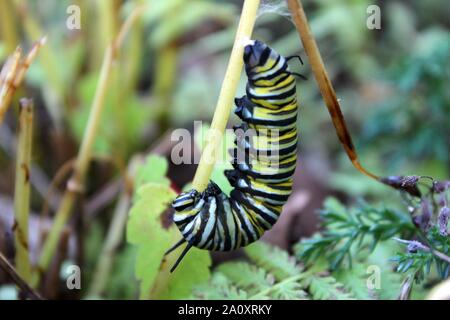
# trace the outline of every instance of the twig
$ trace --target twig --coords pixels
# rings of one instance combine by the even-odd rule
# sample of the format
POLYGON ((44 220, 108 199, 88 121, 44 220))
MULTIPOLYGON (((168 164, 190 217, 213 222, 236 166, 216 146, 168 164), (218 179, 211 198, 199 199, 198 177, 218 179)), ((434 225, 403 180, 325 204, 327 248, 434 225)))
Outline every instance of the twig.
MULTIPOLYGON (((83 191, 86 174, 92 155, 92 149, 97 133, 104 107, 104 102, 111 73, 114 61, 124 38, 122 31, 119 37, 110 44, 106 50, 94 99, 85 132, 77 158, 72 177, 68 182, 66 191, 63 197, 58 211, 56 214, 53 225, 45 242, 43 248, 38 264, 39 270, 44 272, 48 267, 57 246, 57 242, 64 226, 70 217, 77 194, 83 191)), ((143 12, 142 7, 136 7, 122 27, 128 30, 132 23, 138 18, 139 14, 143 12)), ((39 282, 39 277, 34 277, 32 283, 33 287, 37 286, 39 282)))
POLYGON ((210 129, 206 141, 206 145, 202 154, 200 160, 193 182, 193 188, 200 191, 204 190, 209 182, 209 179, 214 166, 219 146, 229 117, 240 76, 243 65, 243 54, 244 48, 243 41, 250 38, 254 25, 260 0, 245 0, 243 7, 239 24, 234 43, 220 93, 210 129))
POLYGON ((46 275, 42 283, 40 290, 46 299, 52 300, 57 299, 60 288, 60 271, 64 261, 67 259, 67 255, 69 244, 70 237, 71 233, 71 229, 67 227, 62 231, 55 255, 55 257, 49 267, 49 271, 46 275))
POLYGON ((416 249, 422 250, 428 252, 430 252, 440 259, 445 261, 450 264, 450 257, 439 251, 431 248, 422 244, 421 242, 412 240, 405 240, 398 238, 393 238, 393 240, 395 240, 401 243, 406 244, 416 249))
POLYGON ((42 300, 42 297, 28 285, 26 281, 23 279, 21 277, 14 268, 9 262, 4 255, 0 252, 0 266, 10 277, 16 284, 20 289, 20 290, 32 299, 38 300, 42 300))
POLYGON ((287 0, 288 6, 308 58, 313 72, 321 92, 323 98, 330 114, 339 139, 353 165, 362 173, 378 181, 379 177, 365 169, 359 162, 357 153, 343 116, 335 91, 327 73, 317 45, 312 34, 302 5, 300 0, 287 0))
POLYGON ((65 177, 71 172, 75 162, 75 159, 69 159, 62 165, 61 165, 49 184, 45 195, 41 210, 41 217, 43 218, 48 217, 50 207, 49 205, 53 195, 57 190, 58 185, 62 182, 65 177))
POLYGON ((15 219, 15 226, 14 230, 15 236, 15 246, 16 252, 15 261, 18 272, 23 279, 28 282, 31 280, 31 268, 29 256, 29 229, 30 183, 30 170, 33 126, 33 104, 32 100, 26 99, 20 99, 19 134, 16 166, 15 181, 14 203, 15 219))
MULTIPOLYGON (((56 211, 61 197, 59 193, 54 193, 52 198, 50 199, 47 198, 47 191, 49 188, 50 183, 48 178, 40 167, 34 163, 31 163, 30 174, 30 180, 32 185, 42 198, 50 202, 51 208, 56 211)), ((11 158, 15 156, 17 147, 17 140, 15 136, 7 126, 0 126, 0 146, 5 152, 11 158)))
POLYGON ((123 184, 123 179, 120 177, 110 182, 103 188, 95 194, 87 202, 85 206, 85 213, 87 221, 91 221, 96 217, 97 213, 114 200, 120 191, 121 187, 123 184))
POLYGON ((46 42, 46 38, 45 37, 34 44, 27 56, 22 61, 22 51, 20 47, 18 47, 12 56, 8 60, 1 71, 0 78, 0 123, 2 122, 5 114, 10 104, 12 98, 16 90, 23 82, 26 72, 31 64, 34 60, 39 50, 46 42))

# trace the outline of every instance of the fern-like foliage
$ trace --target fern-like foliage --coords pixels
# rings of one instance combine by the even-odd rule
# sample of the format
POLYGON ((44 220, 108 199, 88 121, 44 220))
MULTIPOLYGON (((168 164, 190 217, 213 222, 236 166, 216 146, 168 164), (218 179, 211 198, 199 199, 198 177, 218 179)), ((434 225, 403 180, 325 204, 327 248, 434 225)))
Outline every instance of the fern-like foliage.
POLYGON ((258 242, 244 249, 251 262, 230 262, 219 265, 213 274, 212 278, 208 284, 197 287, 192 297, 202 299, 278 299, 287 300, 310 299, 349 299, 354 298, 354 294, 348 291, 343 284, 339 282, 331 275, 325 275, 317 268, 305 270, 294 257, 289 255, 286 251, 268 245, 262 242, 258 242))
POLYGON ((296 251, 301 261, 308 263, 314 261, 320 257, 325 257, 329 262, 331 270, 336 270, 346 258, 350 267, 352 266, 352 249, 359 249, 370 240, 369 252, 373 250, 379 241, 386 240, 398 235, 412 234, 416 230, 409 217, 396 211, 384 208, 380 209, 371 206, 365 203, 351 210, 345 209, 336 199, 330 198, 325 203, 325 207, 320 213, 324 230, 321 234, 309 239, 303 241, 296 247, 296 251))
POLYGON ((347 208, 332 197, 325 202, 325 208, 321 211, 322 229, 314 237, 302 241, 294 247, 294 256, 278 248, 267 245, 260 241, 243 249, 250 261, 231 262, 220 265, 214 270, 210 282, 196 288, 193 297, 203 299, 362 299, 407 299, 424 297, 425 283, 420 283, 435 270, 431 281, 448 278, 450 273, 450 239, 448 231, 448 223, 450 219, 450 210, 447 205, 450 181, 435 181, 427 177, 412 176, 408 177, 394 176, 389 180, 405 192, 405 200, 409 202, 407 210, 396 210, 388 208, 378 208, 363 202, 352 208, 347 208), (420 187, 424 179, 433 182, 420 187), (407 244, 407 252, 403 251, 402 244, 407 244), (393 260, 397 266, 392 265, 393 260))
POLYGON ((309 278, 309 289, 310 293, 315 299, 324 300, 347 300, 355 298, 353 294, 346 292, 343 284, 339 282, 334 278, 330 276, 320 276, 316 275, 309 278))
MULTIPOLYGON (((403 252, 399 253, 394 257, 391 260, 397 263, 397 272, 414 274, 417 281, 419 282, 423 280, 426 276, 430 274, 433 265, 435 266, 437 275, 442 279, 447 279, 450 275, 450 262, 440 259, 439 257, 432 253, 431 249, 425 246, 421 243, 417 241, 402 241, 408 244, 407 252, 403 252)), ((429 230, 427 238, 433 250, 436 250, 448 256, 450 249, 450 237, 441 234, 436 226, 434 226, 429 230)))

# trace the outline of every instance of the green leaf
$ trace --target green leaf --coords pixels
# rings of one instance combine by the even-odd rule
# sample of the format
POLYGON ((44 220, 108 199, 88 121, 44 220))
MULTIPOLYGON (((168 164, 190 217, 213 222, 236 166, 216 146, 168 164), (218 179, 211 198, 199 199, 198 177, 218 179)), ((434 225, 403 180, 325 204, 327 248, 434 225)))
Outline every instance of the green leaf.
POLYGON ((281 281, 277 282, 274 276, 266 269, 244 262, 229 262, 221 265, 217 268, 211 281, 208 286, 199 286, 195 291, 195 296, 204 299, 223 299, 232 298, 239 299, 243 298, 248 299, 275 299, 292 300, 305 299, 307 295, 303 288, 300 279, 300 275, 287 277, 281 281))
POLYGON ((330 276, 321 277, 316 275, 308 279, 309 285, 309 290, 311 294, 314 299, 323 300, 343 300, 354 299, 353 295, 345 291, 343 284, 336 281, 336 279, 330 276))
POLYGON ((366 272, 366 268, 364 263, 360 262, 354 265, 352 269, 340 269, 336 271, 332 274, 335 279, 339 282, 343 284, 343 286, 347 291, 352 292, 357 299, 366 300, 372 299, 374 298, 369 291, 367 284, 367 279, 368 275, 366 272))
POLYGON ((244 300, 248 299, 248 293, 245 291, 234 286, 230 280, 223 274, 219 272, 215 272, 208 284, 204 284, 197 286, 194 290, 192 297, 196 299, 209 300, 222 300, 226 299, 235 300, 244 300))
POLYGON ((155 155, 149 155, 146 159, 144 164, 138 168, 135 179, 135 187, 137 191, 140 186, 150 182, 157 183, 168 186, 170 183, 169 179, 166 176, 168 165, 167 160, 163 157, 155 155))
POLYGON ((269 245, 262 242, 263 241, 258 241, 246 247, 245 251, 252 261, 254 261, 258 266, 262 267, 272 273, 275 277, 279 281, 290 276, 294 276, 299 274, 302 272, 302 268, 297 264, 295 258, 289 256, 287 252, 278 248, 269 245))
POLYGON ((251 295, 255 295, 260 291, 265 290, 271 287, 274 283, 274 279, 270 279, 270 278, 265 270, 249 264, 244 262, 228 262, 220 265, 217 269, 217 271, 223 274, 235 285, 239 288, 244 290, 251 295))
POLYGON ((137 252, 135 272, 137 278, 140 282, 140 298, 166 298, 174 299, 185 298, 190 295, 194 285, 208 281, 210 260, 209 253, 203 250, 193 249, 189 252, 175 272, 171 274, 167 271, 180 252, 180 249, 176 250, 167 257, 165 263, 161 264, 165 252, 181 237, 178 229, 173 225, 168 229, 164 229, 161 222, 161 216, 176 195, 167 185, 150 182, 140 187, 137 194, 135 203, 131 209, 127 229, 127 242, 137 246, 137 252))
MULTIPOLYGON (((210 271, 211 259, 208 251, 195 248, 192 248, 174 272, 169 276, 169 280, 167 283, 167 287, 158 298, 163 299, 186 299, 191 295, 195 286, 203 283, 207 283, 210 277, 210 271)), ((176 249, 173 254, 172 265, 181 252, 182 251, 176 249)), ((178 229, 176 231, 174 226, 172 230, 177 240, 180 237, 178 229)))

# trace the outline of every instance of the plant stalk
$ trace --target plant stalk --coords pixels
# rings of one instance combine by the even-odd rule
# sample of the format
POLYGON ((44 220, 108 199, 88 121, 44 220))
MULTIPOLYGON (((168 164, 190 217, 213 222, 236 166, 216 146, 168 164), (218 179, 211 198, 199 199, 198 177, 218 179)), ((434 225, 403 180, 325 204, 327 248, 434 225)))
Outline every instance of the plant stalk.
POLYGON ((359 162, 358 156, 341 110, 339 102, 337 98, 336 93, 325 68, 321 55, 311 31, 302 5, 301 0, 286 0, 297 30, 299 34, 310 63, 313 72, 319 87, 321 93, 329 112, 338 137, 350 160, 357 170, 369 177, 379 181, 378 176, 366 170, 359 162))
POLYGON ((33 120, 33 104, 32 100, 24 99, 20 99, 19 133, 15 180, 14 204, 15 220, 15 226, 14 230, 15 238, 15 248, 16 250, 15 261, 18 273, 28 284, 31 280, 31 268, 29 256, 29 229, 30 183, 31 154, 32 144, 33 120))
POLYGON ((21 59, 22 55, 22 51, 20 47, 18 47, 5 64, 0 75, 0 123, 2 122, 5 114, 8 109, 13 96, 18 87, 21 85, 24 79, 26 72, 31 64, 34 60, 39 50, 46 42, 46 38, 44 37, 34 44, 30 51, 23 61, 21 59))
POLYGON ((230 114, 234 98, 243 66, 243 61, 244 41, 250 39, 255 22, 260 0, 245 0, 243 6, 242 12, 234 43, 221 89, 210 129, 206 140, 206 144, 201 156, 200 160, 193 182, 193 188, 199 191, 203 191, 208 184, 211 173, 215 164, 218 151, 230 114))
POLYGON ((25 294, 32 299, 38 300, 42 300, 42 297, 28 285, 26 281, 23 279, 9 262, 5 256, 0 252, 0 268, 2 268, 10 277, 16 284, 20 289, 25 294))
POLYGON ((12 52, 15 48, 18 42, 19 37, 18 32, 16 28, 16 18, 14 14, 11 14, 12 10, 12 2, 9 0, 0 1, 0 24, 1 36, 2 40, 6 45, 7 52, 12 52))
MULTIPOLYGON (((47 270, 57 246, 57 242, 60 237, 61 232, 69 218, 75 202, 77 194, 83 191, 88 166, 92 157, 92 149, 98 130, 104 108, 104 102, 113 65, 126 34, 132 25, 143 11, 141 7, 137 7, 130 15, 124 23, 118 35, 107 48, 105 54, 96 91, 86 129, 76 161, 72 177, 68 181, 67 188, 55 217, 53 225, 44 244, 38 264, 40 272, 47 270)), ((39 277, 33 277, 32 286, 36 288, 40 281, 39 277)))

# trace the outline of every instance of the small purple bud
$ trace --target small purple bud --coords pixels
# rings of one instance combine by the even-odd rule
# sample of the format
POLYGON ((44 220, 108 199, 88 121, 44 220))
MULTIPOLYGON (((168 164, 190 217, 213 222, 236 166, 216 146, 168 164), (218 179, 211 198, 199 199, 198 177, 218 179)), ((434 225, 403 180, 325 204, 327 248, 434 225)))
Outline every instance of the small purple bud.
POLYGON ((443 236, 448 236, 447 228, 450 216, 450 208, 446 207, 442 207, 444 208, 441 208, 438 218, 439 233, 443 236))

